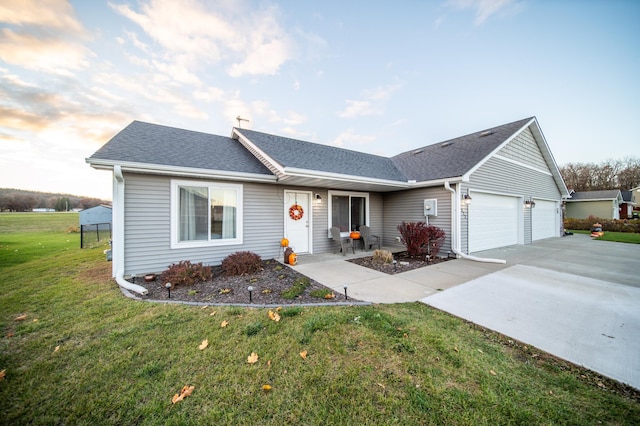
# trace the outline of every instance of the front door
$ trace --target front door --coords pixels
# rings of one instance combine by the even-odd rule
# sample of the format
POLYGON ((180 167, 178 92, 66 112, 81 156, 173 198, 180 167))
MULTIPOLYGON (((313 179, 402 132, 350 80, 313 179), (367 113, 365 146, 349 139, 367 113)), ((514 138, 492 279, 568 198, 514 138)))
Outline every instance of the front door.
POLYGON ((289 191, 285 191, 285 203, 284 207, 285 227, 285 236, 289 241, 289 245, 297 253, 310 253, 311 224, 311 204, 310 206, 311 193, 305 192, 289 191))

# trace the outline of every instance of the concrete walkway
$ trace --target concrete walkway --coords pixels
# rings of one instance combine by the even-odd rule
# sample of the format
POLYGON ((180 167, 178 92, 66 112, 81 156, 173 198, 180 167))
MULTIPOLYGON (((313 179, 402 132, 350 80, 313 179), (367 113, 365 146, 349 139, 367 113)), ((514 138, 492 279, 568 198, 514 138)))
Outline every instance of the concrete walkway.
POLYGON ((481 263, 462 259, 454 260, 392 276, 355 265, 339 255, 299 256, 299 264, 293 268, 342 294, 346 283, 350 297, 377 303, 391 303, 420 301, 506 335, 640 389, 640 245, 594 241, 584 234, 567 237, 544 240, 525 246, 515 246, 476 253, 478 257, 506 259, 506 264, 481 263))

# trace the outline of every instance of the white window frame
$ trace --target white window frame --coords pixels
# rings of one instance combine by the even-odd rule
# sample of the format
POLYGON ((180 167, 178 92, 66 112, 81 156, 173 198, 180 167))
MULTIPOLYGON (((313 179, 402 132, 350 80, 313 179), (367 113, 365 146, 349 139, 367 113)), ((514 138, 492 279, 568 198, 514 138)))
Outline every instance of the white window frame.
MULTIPOLYGON (((171 231, 171 248, 175 249, 218 246, 222 246, 243 244, 243 185, 208 181, 171 180, 171 231), (236 218, 236 237, 231 239, 211 239, 210 228, 207 240, 181 241, 179 239, 180 208, 179 197, 181 187, 194 187, 207 188, 209 201, 209 207, 211 202, 211 189, 228 189, 235 190, 237 195, 236 218)), ((211 219, 209 216, 208 225, 211 226, 211 219)), ((211 215, 211 208, 207 210, 211 215)))
MULTIPOLYGON (((327 198, 328 198, 328 237, 331 238, 330 228, 332 227, 332 196, 349 196, 349 202, 351 198, 352 197, 356 197, 365 198, 365 209, 366 221, 365 225, 370 226, 370 211, 369 193, 367 192, 338 191, 333 191, 329 190, 327 198)), ((346 237, 351 233, 349 232, 341 232, 341 236, 346 237)), ((351 201, 348 206, 351 208, 351 201)))

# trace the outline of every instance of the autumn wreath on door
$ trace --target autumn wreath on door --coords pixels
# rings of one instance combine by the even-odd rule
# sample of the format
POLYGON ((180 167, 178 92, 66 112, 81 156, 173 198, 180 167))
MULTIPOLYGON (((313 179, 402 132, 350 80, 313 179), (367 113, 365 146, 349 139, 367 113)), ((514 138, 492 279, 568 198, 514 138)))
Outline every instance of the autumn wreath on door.
POLYGON ((301 220, 304 214, 303 208, 299 205, 297 204, 293 204, 289 209, 289 214, 290 218, 294 220, 301 220))

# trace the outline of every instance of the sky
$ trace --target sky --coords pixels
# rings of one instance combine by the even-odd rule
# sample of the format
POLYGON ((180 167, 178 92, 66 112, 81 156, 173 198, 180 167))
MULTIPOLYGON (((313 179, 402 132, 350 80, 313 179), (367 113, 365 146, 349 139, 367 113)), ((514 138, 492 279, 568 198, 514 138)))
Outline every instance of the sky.
POLYGON ((401 0, 397 1, 143 0, 0 0, 0 187, 73 194, 111 200, 112 173, 93 169, 84 161, 132 121, 136 120, 227 136, 242 116, 241 127, 293 138, 387 156, 536 115, 558 165, 638 157, 640 150, 640 2, 633 0, 401 0))

